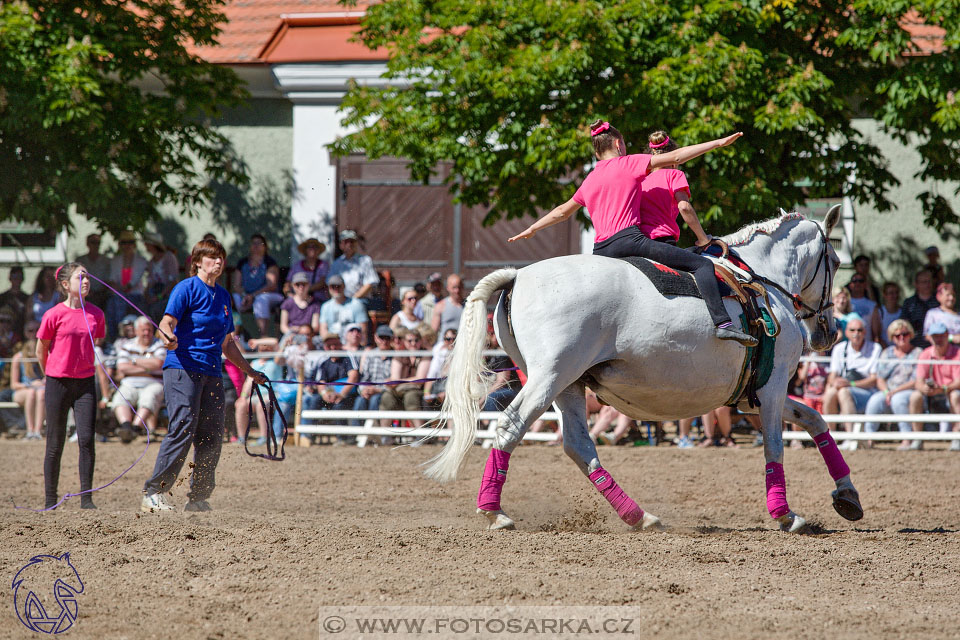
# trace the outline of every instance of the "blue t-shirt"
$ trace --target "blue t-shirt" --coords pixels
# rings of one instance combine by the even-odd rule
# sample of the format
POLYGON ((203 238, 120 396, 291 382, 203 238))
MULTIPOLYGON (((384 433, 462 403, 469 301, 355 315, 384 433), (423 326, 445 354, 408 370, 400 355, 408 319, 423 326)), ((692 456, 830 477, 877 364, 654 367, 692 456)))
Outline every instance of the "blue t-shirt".
POLYGON ((250 264, 247 257, 243 258, 238 262, 237 267, 241 274, 242 287, 245 293, 251 293, 265 286, 267 281, 266 275, 269 268, 277 265, 276 261, 270 256, 266 254, 263 261, 258 266, 254 267, 250 264))
POLYGON ((172 290, 164 313, 178 319, 175 333, 179 345, 175 351, 168 350, 163 367, 181 369, 221 377, 222 344, 226 336, 234 330, 230 296, 224 288, 218 285, 210 287, 198 277, 190 277, 177 284, 172 290))

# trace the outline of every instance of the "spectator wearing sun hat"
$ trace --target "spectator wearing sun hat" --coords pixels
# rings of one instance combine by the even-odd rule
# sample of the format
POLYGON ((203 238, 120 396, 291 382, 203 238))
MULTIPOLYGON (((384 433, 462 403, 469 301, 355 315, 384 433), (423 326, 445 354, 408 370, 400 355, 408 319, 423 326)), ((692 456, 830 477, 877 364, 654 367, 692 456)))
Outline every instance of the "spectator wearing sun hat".
POLYGON ((166 305, 166 301, 173 287, 179 280, 179 266, 177 258, 168 248, 158 233, 145 233, 142 237, 142 241, 151 257, 148 263, 145 288, 144 300, 147 305, 148 314, 156 323, 160 320, 166 305))
POLYGON ((360 301, 366 310, 367 301, 380 281, 371 258, 358 252, 359 234, 354 230, 343 230, 339 236, 339 244, 342 254, 334 260, 330 270, 330 275, 338 275, 342 278, 345 288, 344 292, 347 297, 360 301))
MULTIPOLYGON (((947 326, 940 322, 934 322, 926 328, 927 338, 932 344, 920 353, 917 368, 915 388, 910 398, 909 409, 910 414, 933 413, 960 413, 960 347, 950 342, 947 326), (941 360, 947 362, 935 364, 923 364, 924 360, 941 360)), ((908 447, 913 450, 922 449, 923 442, 915 439, 908 447)), ((950 447, 950 451, 960 451, 960 441, 954 440, 950 447)), ((913 431, 918 432, 923 430, 924 423, 916 422, 913 426, 913 431)), ((960 423, 955 423, 951 426, 954 431, 960 430, 960 423)))
MULTIPOLYGON (((119 234, 118 239, 119 248, 117 254, 111 261, 108 281, 111 286, 122 294, 134 304, 138 306, 142 305, 144 300, 143 295, 144 277, 149 263, 137 250, 137 241, 136 236, 132 230, 124 230, 119 234)), ((128 303, 118 296, 112 295, 107 299, 106 312, 107 330, 111 338, 115 337, 114 331, 121 317, 129 311, 128 303)))
POLYGON ((320 257, 326 249, 326 245, 313 236, 305 240, 298 245, 298 251, 303 255, 303 259, 295 262, 291 267, 288 274, 284 291, 288 296, 294 293, 292 286, 294 276, 300 273, 307 273, 309 283, 308 292, 313 299, 320 303, 326 301, 329 297, 326 286, 326 278, 329 272, 329 264, 320 257))
POLYGON ((339 274, 332 274, 327 279, 327 285, 331 298, 322 304, 320 311, 320 331, 321 335, 329 333, 340 335, 348 324, 355 323, 360 324, 362 331, 362 344, 366 343, 367 314, 363 304, 355 298, 350 298, 345 295, 345 287, 344 280, 339 274))

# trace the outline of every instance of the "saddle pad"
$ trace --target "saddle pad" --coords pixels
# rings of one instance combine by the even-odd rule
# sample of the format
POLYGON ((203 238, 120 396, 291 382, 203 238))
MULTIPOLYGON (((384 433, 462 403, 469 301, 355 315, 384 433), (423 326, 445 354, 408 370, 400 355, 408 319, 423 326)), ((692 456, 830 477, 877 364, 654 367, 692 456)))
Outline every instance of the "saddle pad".
MULTIPOLYGON (((642 257, 631 256, 620 258, 638 269, 646 276, 663 296, 687 296, 703 298, 691 273, 678 271, 642 257)), ((721 297, 732 296, 732 292, 727 284, 718 280, 721 297)))

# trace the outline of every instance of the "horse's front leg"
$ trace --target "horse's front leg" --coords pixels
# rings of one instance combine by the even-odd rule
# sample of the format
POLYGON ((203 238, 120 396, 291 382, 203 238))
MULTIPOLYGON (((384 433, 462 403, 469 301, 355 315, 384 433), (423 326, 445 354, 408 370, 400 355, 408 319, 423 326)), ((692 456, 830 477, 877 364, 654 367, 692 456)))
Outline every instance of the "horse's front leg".
POLYGON ((786 484, 783 463, 782 416, 784 396, 777 397, 772 394, 762 394, 760 412, 766 464, 765 469, 765 477, 767 508, 772 518, 778 522, 781 530, 793 533, 799 532, 806 527, 806 520, 793 512, 789 507, 786 496, 786 484))
POLYGON ((830 433, 827 425, 818 412, 797 401, 787 398, 783 410, 783 420, 802 427, 811 437, 816 444, 836 485, 836 489, 831 493, 834 508, 841 517, 851 521, 862 519, 863 513, 858 494, 850 477, 850 470, 830 433))

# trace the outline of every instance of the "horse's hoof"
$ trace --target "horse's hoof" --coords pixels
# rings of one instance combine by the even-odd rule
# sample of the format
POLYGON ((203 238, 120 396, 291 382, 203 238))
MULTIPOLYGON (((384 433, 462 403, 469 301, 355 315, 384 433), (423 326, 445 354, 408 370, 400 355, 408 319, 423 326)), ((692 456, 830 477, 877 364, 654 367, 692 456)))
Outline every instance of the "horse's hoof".
POLYGON ((780 525, 780 530, 784 532, 795 533, 801 532, 806 528, 807 524, 804 518, 792 512, 790 512, 776 519, 780 525))
POLYGON ((833 499, 833 507, 840 516, 849 521, 859 521, 863 516, 863 510, 860 504, 858 492, 852 488, 835 489, 831 494, 833 499))
POLYGON ((488 511, 478 508, 477 513, 485 516, 489 523, 488 530, 515 530, 515 522, 501 510, 495 511, 488 511))
POLYGON ((645 511, 643 517, 638 523, 632 526, 635 531, 662 531, 666 529, 659 518, 645 511))

